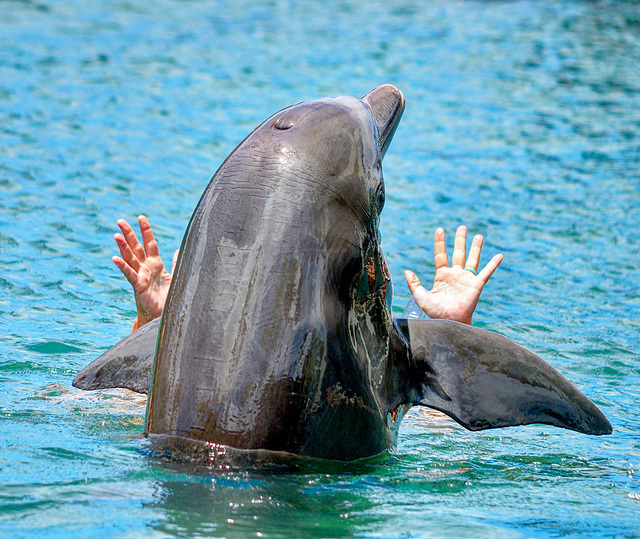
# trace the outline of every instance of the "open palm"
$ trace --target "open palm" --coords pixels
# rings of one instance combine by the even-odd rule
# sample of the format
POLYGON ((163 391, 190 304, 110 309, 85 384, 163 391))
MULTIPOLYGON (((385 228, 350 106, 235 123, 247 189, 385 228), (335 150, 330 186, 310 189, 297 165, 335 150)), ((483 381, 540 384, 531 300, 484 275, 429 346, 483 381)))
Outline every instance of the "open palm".
MULTIPOLYGON (((141 215, 138 219, 142 236, 143 246, 139 241, 131 226, 121 218, 117 223, 123 234, 115 234, 114 238, 120 250, 121 257, 114 256, 112 259, 115 264, 122 272, 133 287, 138 311, 136 320, 134 324, 134 330, 160 316, 164 306, 171 281, 171 275, 166 270, 159 253, 158 246, 147 218, 141 215)), ((174 267, 177 256, 177 251, 173 261, 174 267)))
POLYGON ((480 235, 475 235, 467 259, 466 254, 466 227, 460 226, 456 233, 451 268, 449 266, 445 243, 445 234, 443 228, 438 228, 435 233, 434 246, 434 253, 436 273, 432 290, 428 291, 421 285, 418 277, 411 271, 405 271, 408 286, 416 303, 430 318, 447 319, 468 324, 472 324, 472 316, 484 287, 504 257, 500 254, 495 255, 482 271, 476 275, 478 268, 483 239, 480 235))

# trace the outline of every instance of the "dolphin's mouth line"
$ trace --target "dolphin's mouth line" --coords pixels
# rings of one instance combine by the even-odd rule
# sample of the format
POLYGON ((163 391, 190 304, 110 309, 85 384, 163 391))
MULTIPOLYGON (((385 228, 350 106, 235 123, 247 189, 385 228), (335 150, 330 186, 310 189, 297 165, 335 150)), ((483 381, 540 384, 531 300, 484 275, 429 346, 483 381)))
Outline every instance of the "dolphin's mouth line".
POLYGON ((329 183, 322 180, 310 174, 306 174, 301 172, 300 176, 310 181, 310 183, 315 184, 325 189, 330 192, 350 210, 366 231, 367 227, 366 222, 372 221, 371 212, 367 210, 359 200, 353 199, 361 211, 364 216, 358 214, 358 210, 354 208, 352 203, 348 200, 329 183))

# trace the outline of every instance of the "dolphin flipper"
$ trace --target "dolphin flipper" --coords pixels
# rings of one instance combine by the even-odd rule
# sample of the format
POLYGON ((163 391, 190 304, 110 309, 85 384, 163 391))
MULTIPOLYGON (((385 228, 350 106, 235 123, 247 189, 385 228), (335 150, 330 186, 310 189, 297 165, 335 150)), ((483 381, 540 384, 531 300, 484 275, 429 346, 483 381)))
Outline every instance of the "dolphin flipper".
POLYGON ((153 363, 160 318, 146 324, 125 338, 83 369, 73 380, 73 386, 85 390, 91 390, 107 388, 126 388, 139 393, 147 394, 150 383, 150 376, 153 363))
POLYGON ((539 423, 543 423, 594 435, 610 434, 612 430, 610 423, 600 410, 562 375, 534 353, 495 333, 455 322, 440 320, 396 320, 393 327, 400 338, 391 341, 404 348, 408 363, 405 374, 409 376, 412 404, 420 404, 442 411, 470 430, 474 430, 539 423))

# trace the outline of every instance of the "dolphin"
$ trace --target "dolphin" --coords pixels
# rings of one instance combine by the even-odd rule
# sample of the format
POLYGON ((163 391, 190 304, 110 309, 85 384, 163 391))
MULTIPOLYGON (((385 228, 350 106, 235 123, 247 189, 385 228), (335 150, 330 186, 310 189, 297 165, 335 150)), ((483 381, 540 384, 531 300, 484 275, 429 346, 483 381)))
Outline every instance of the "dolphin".
POLYGON ((600 410, 562 375, 534 353, 498 334, 451 321, 394 319, 391 314, 392 282, 380 245, 379 220, 386 196, 381 163, 404 110, 404 96, 395 86, 382 85, 361 98, 335 97, 303 102, 281 110, 256 128, 228 157, 210 181, 189 222, 162 317, 131 334, 80 372, 72 384, 82 389, 124 387, 148 394, 145 432, 150 438, 199 441, 244 450, 267 450, 324 459, 348 461, 380 454, 393 447, 402 415, 415 404, 440 410, 470 430, 543 423, 594 435, 611 434, 612 427, 600 410))

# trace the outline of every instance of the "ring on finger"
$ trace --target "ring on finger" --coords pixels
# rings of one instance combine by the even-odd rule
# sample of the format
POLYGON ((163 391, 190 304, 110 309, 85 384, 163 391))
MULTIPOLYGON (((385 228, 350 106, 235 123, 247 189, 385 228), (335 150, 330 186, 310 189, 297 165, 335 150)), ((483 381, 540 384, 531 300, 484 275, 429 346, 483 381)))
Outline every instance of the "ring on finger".
POLYGON ((463 269, 466 271, 469 271, 473 273, 475 275, 477 275, 477 270, 471 267, 467 266, 463 269))

